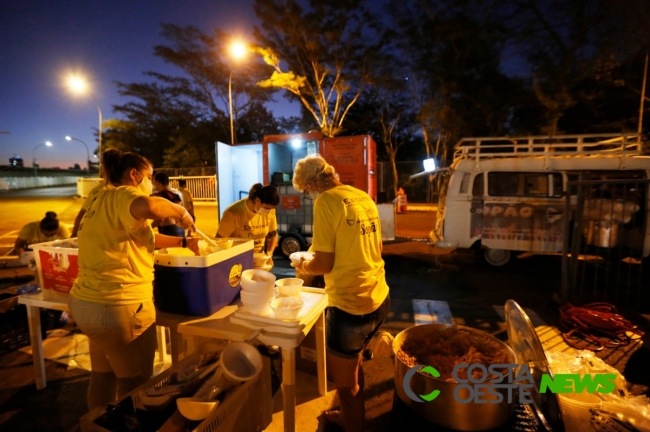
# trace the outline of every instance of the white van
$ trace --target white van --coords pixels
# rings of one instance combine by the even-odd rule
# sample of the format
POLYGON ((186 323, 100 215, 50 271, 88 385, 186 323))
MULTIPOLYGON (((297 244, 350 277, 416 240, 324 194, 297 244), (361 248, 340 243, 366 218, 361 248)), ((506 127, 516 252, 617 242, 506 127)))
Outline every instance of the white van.
MULTIPOLYGON (((602 134, 590 135, 538 136, 497 138, 464 138, 455 146, 454 159, 448 171, 440 201, 438 217, 432 237, 439 248, 481 248, 487 262, 495 266, 505 265, 516 251, 539 253, 562 252, 564 240, 564 212, 568 182, 583 178, 603 180, 642 180, 650 178, 650 157, 644 154, 643 145, 636 134, 602 134)), ((595 192, 590 198, 601 207, 614 206, 626 214, 618 219, 629 221, 632 217, 643 222, 637 224, 635 233, 639 248, 645 258, 650 252, 650 238, 645 228, 648 224, 648 191, 645 182, 638 186, 627 186, 628 190, 596 200, 598 196, 595 192)), ((590 228, 606 228, 606 224, 596 221, 590 228)), ((575 191, 570 191, 572 208, 575 204, 575 191)))

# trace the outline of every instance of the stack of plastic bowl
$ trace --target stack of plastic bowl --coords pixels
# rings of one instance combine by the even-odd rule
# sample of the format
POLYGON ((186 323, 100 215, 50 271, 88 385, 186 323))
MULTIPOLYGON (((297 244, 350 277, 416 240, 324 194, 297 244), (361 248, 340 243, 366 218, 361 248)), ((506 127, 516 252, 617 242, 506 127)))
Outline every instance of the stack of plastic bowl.
POLYGON ((300 296, 301 288, 304 282, 303 279, 297 278, 285 278, 276 281, 276 286, 278 289, 280 295, 288 297, 293 296, 300 296))
POLYGON ((276 276, 269 272, 257 269, 249 269, 242 272, 241 283, 242 288, 240 295, 242 303, 247 311, 256 315, 260 315, 267 311, 270 303, 275 298, 275 284, 276 276))

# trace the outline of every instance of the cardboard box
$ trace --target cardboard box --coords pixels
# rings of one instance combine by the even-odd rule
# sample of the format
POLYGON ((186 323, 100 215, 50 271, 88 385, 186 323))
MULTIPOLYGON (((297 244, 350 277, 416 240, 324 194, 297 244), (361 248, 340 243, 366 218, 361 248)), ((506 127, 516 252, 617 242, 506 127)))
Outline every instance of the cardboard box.
POLYGON ((253 268, 253 240, 233 239, 233 247, 205 256, 196 256, 178 255, 156 252, 154 259, 154 296, 157 309, 166 312, 185 315, 202 316, 209 316, 232 302, 241 290, 240 284, 242 271, 253 268))
POLYGON ((75 238, 35 244, 29 246, 33 249, 41 288, 67 293, 70 291, 78 274, 78 247, 76 238, 75 238))
MULTIPOLYGON (((317 377, 316 340, 316 330, 314 326, 305 337, 302 342, 301 345, 296 348, 296 370, 307 373, 317 377)), ((327 370, 327 380, 334 382, 328 367, 327 370)))

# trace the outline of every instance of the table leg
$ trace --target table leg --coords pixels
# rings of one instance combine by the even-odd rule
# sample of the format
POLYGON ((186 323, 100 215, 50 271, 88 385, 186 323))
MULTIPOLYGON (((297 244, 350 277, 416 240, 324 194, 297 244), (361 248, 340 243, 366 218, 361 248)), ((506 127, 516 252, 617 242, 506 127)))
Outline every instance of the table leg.
POLYGON ((36 306, 32 306, 26 305, 31 346, 35 373, 35 378, 37 389, 42 389, 46 387, 46 380, 44 360, 41 329, 40 308, 36 306))
POLYGON ((158 358, 161 363, 165 361, 166 349, 166 331, 165 327, 161 326, 157 326, 156 330, 157 332, 158 354, 158 358))
POLYGON ((175 366, 181 358, 181 354, 185 351, 184 346, 183 335, 177 332, 176 328, 173 325, 170 329, 170 340, 171 350, 172 366, 175 366))
POLYGON ((317 377, 319 393, 320 396, 324 396, 327 392, 327 382, 326 359, 325 325, 325 314, 323 311, 320 315, 315 324, 316 348, 317 372, 317 377))
POLYGON ((282 376, 283 405, 284 415, 284 432, 295 432, 295 419, 296 399, 295 368, 295 349, 286 349, 282 348, 282 376))

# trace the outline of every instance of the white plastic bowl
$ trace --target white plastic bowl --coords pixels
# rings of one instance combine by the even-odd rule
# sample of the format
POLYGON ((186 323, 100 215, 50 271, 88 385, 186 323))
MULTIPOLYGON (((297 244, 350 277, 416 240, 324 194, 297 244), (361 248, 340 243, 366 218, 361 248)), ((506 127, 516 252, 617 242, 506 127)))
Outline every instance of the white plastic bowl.
POLYGON ((257 293, 255 292, 251 293, 243 290, 240 293, 240 297, 244 305, 250 304, 269 303, 273 300, 275 295, 272 291, 269 293, 257 293))
POLYGON ((301 258, 303 258, 307 261, 311 261, 314 257, 314 252, 302 251, 300 252, 295 252, 291 254, 289 258, 290 258, 292 264, 295 265, 299 263, 301 258))
POLYGON ((258 269, 247 269, 242 274, 242 281, 245 281, 250 284, 260 284, 265 285, 269 283, 274 284, 276 279, 276 277, 273 273, 266 271, 258 269))
POLYGON ((304 282, 303 279, 297 278, 285 278, 276 281, 276 285, 278 288, 280 295, 285 296, 296 296, 300 294, 302 286, 304 282))
POLYGON ((177 401, 177 408, 184 417, 190 420, 199 421, 204 419, 218 406, 219 402, 218 400, 213 400, 198 398, 179 398, 177 401))
POLYGON ((243 382, 255 378, 261 372, 263 365, 262 356, 256 348, 244 342, 230 342, 223 350, 221 354, 221 366, 224 376, 234 382, 243 382))
POLYGON ((287 320, 295 320, 299 317, 301 310, 304 305, 304 301, 299 297, 280 297, 275 299, 271 302, 270 306, 276 318, 287 320))
POLYGON ((241 282, 242 288, 251 292, 255 292, 260 291, 264 292, 268 290, 274 290, 274 285, 275 285, 274 281, 262 282, 256 282, 242 279, 241 282))
POLYGON ((254 267, 256 268, 260 268, 265 266, 270 258, 269 256, 263 253, 254 253, 253 258, 254 267))

